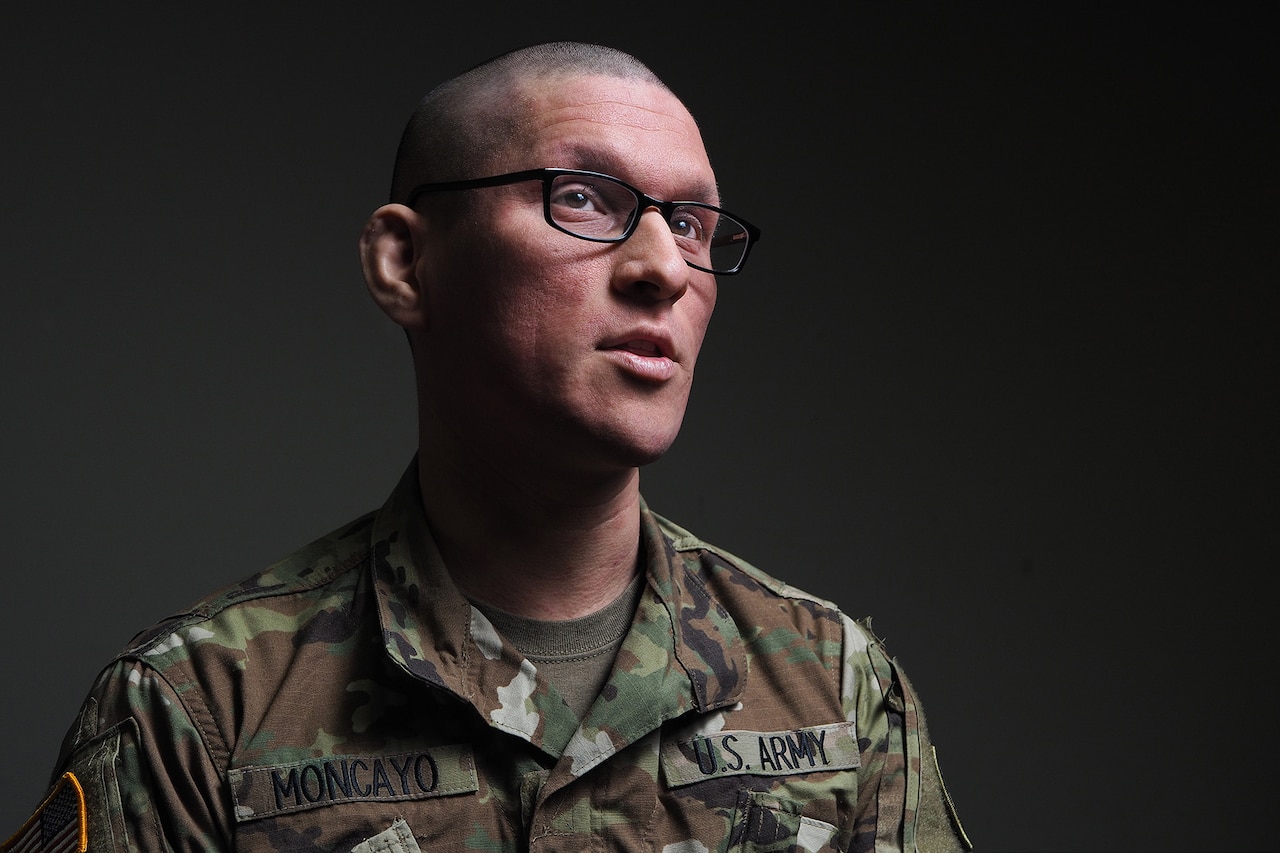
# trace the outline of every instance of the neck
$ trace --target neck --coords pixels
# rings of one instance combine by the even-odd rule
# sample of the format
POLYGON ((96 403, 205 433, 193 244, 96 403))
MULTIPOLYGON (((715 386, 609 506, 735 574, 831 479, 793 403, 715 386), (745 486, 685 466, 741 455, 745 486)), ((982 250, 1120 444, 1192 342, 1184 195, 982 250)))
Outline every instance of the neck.
POLYGON ((499 453, 484 455, 454 442, 442 443, 439 436, 420 443, 418 473, 424 508, 447 568, 459 589, 470 597, 516 615, 545 620, 574 619, 597 611, 621 595, 636 574, 639 550, 639 471, 633 467, 610 474, 567 476, 540 471, 536 464, 515 467, 499 453))

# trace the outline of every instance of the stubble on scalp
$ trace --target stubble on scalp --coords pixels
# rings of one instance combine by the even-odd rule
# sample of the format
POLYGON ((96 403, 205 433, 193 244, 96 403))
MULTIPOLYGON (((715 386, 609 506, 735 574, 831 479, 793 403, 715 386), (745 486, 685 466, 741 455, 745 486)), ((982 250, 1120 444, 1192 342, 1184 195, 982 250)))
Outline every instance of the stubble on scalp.
POLYGON ((533 106, 532 89, 545 80, 583 76, 607 76, 622 80, 641 81, 668 89, 652 70, 629 54, 605 46, 572 42, 557 42, 535 45, 499 55, 437 86, 422 99, 406 126, 398 148, 390 195, 392 203, 404 203, 412 189, 420 183, 461 180, 487 176, 505 153, 526 141, 527 119, 533 106))

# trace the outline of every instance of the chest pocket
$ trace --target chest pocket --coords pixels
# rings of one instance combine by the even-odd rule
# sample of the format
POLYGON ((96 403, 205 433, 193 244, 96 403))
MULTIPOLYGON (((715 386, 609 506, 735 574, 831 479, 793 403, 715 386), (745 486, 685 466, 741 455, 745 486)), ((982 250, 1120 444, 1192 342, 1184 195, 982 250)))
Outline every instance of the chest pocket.
POLYGON ((731 835, 730 851, 734 853, 823 853, 827 851, 838 852, 835 842, 837 828, 830 823, 802 815, 800 804, 780 799, 766 792, 744 791, 739 804, 738 814, 731 835))
POLYGON ((738 730, 706 732, 664 742, 661 749, 663 773, 668 786, 721 790, 738 787, 730 830, 728 850, 737 853, 837 851, 837 826, 813 815, 836 818, 837 801, 854 799, 852 770, 861 765, 853 723, 837 723, 769 732, 738 730))

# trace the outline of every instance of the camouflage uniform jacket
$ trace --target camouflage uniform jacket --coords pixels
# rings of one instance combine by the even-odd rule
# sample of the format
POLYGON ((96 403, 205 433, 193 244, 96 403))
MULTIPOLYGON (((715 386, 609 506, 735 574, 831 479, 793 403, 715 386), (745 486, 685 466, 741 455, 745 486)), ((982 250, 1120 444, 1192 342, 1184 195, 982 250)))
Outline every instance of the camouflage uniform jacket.
POLYGON ((428 531, 412 467, 384 507, 139 636, 100 676, 67 738, 58 769, 74 771, 87 796, 89 850, 386 851, 736 851, 954 849, 966 844, 942 788, 912 688, 872 634, 830 605, 787 586, 641 508, 647 584, 606 686, 579 725, 556 691, 453 586, 428 531))

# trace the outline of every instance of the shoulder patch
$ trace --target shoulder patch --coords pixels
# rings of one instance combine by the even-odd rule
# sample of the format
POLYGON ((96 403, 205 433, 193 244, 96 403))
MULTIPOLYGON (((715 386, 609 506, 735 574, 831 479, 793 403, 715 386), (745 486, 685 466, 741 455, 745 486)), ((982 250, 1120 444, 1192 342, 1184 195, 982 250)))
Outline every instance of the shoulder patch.
POLYGON ((0 847, 3 853, 83 853, 87 850, 87 825, 85 800, 82 787, 73 773, 67 772, 57 782, 50 793, 24 825, 0 847))
POLYGON ((860 756, 853 723, 840 722, 831 724, 772 732, 742 731, 720 731, 713 734, 700 734, 688 739, 663 742, 661 749, 661 763, 668 787, 677 787, 709 779, 738 775, 780 776, 853 769, 860 766, 860 756))

